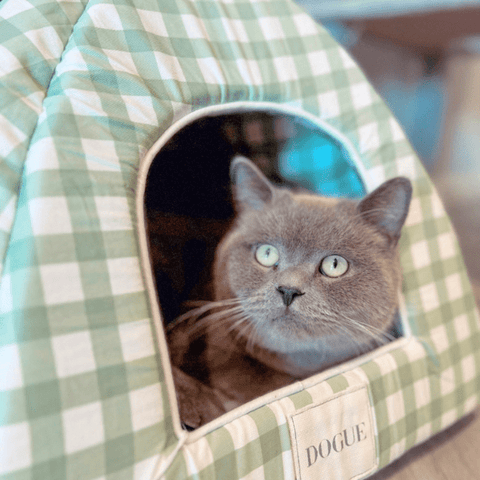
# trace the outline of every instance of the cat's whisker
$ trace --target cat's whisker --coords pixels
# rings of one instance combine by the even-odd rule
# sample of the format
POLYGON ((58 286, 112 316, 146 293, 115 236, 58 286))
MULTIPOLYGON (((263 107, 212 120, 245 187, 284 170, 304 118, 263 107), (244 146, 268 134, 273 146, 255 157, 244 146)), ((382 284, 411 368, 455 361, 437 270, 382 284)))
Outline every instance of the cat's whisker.
POLYGON ((235 307, 230 309, 221 311, 207 315, 197 320, 192 327, 191 332, 192 335, 195 335, 200 332, 209 328, 213 329, 217 328, 222 324, 229 324, 233 314, 236 315, 243 313, 241 307, 235 307))
POLYGON ((251 322, 249 317, 243 315, 230 330, 231 333, 236 329, 235 342, 236 342, 241 338, 246 338, 246 348, 249 352, 249 345, 252 339, 252 332, 254 339, 256 331, 255 325, 251 322))
POLYGON ((343 315, 339 318, 333 317, 326 318, 326 326, 328 325, 333 334, 337 334, 340 331, 347 336, 355 343, 360 353, 371 349, 370 342, 374 342, 378 346, 384 345, 387 342, 395 340, 395 337, 383 329, 367 324, 343 315), (355 331, 361 333, 367 337, 370 340, 366 342, 365 338, 359 339, 351 334, 355 331))
MULTIPOLYGON (((242 305, 242 299, 235 298, 216 301, 205 301, 197 300, 185 302, 184 305, 198 305, 198 307, 192 309, 179 316, 167 327, 167 332, 176 327, 181 323, 185 323, 185 328, 189 328, 189 337, 191 342, 199 338, 208 331, 215 331, 217 337, 219 330, 226 330, 221 327, 227 326, 227 331, 224 336, 227 334, 233 320, 237 320, 239 324, 247 320, 242 305), (192 325, 187 327, 188 323, 192 325)), ((249 298, 246 303, 256 302, 260 296, 256 295, 249 298)))
POLYGON ((216 324, 209 329, 210 340, 215 343, 217 342, 224 343, 227 337, 237 328, 241 325, 246 322, 247 318, 242 313, 238 313, 227 318, 223 318, 220 325, 216 324))
MULTIPOLYGON (((378 332, 372 331, 363 325, 357 323, 353 323, 349 325, 354 329, 355 329, 359 332, 363 333, 368 339, 378 345, 381 345, 387 341, 381 337, 378 332)), ((351 336, 353 340, 360 344, 365 344, 365 341, 362 341, 354 336, 351 336)))
POLYGON ((240 299, 230 299, 226 300, 211 302, 202 302, 202 306, 192 309, 179 316, 172 322, 168 325, 167 329, 172 329, 180 323, 193 319, 197 319, 201 316, 206 313, 210 310, 216 309, 220 309, 232 305, 240 305, 240 299))
POLYGON ((258 330, 256 329, 254 324, 250 324, 251 328, 251 332, 250 330, 248 337, 247 335, 246 350, 246 351, 250 353, 253 353, 255 346, 258 342, 256 340, 259 336, 258 330))
POLYGON ((361 322, 352 320, 353 319, 348 318, 348 320, 352 321, 355 325, 365 330, 370 332, 375 335, 381 337, 383 337, 391 341, 395 340, 395 337, 388 332, 388 330, 374 326, 374 325, 361 322))
POLYGON ((181 316, 192 314, 200 315, 210 310, 217 308, 222 308, 227 307, 233 305, 239 305, 240 301, 238 299, 234 299, 237 301, 224 301, 206 302, 202 305, 196 308, 190 310, 181 316))
POLYGON ((343 334, 344 334, 349 337, 351 337, 351 329, 348 328, 345 324, 338 320, 334 318, 330 318, 328 323, 327 324, 331 331, 332 335, 338 334, 339 329, 343 334))
POLYGON ((364 333, 370 337, 374 341, 379 345, 382 345, 389 341, 395 340, 395 337, 388 332, 382 329, 369 324, 366 324, 352 319, 347 317, 343 317, 350 322, 348 325, 364 333))
MULTIPOLYGON (((208 315, 198 320, 190 326, 180 327, 186 329, 187 334, 190 342, 192 342, 200 338, 208 332, 216 330, 212 326, 212 321, 211 316, 208 315)), ((217 314, 214 319, 215 323, 215 327, 217 328, 223 324, 229 324, 231 315, 227 312, 222 315, 217 314)))
POLYGON ((248 322, 249 318, 248 316, 242 315, 232 324, 229 327, 226 332, 229 334, 230 333, 234 331, 243 323, 248 322))
POLYGON ((225 299, 216 301, 212 301, 194 300, 184 302, 183 305, 187 307, 197 305, 197 307, 190 310, 184 314, 179 317, 180 318, 184 316, 194 312, 200 314, 212 309, 217 308, 221 308, 233 305, 241 305, 243 301, 253 302, 261 298, 260 294, 250 297, 246 299, 237 298, 225 299))
POLYGON ((201 300, 189 300, 185 301, 182 305, 186 307, 199 307, 210 306, 211 308, 224 306, 231 304, 239 304, 241 299, 235 298, 230 298, 232 299, 227 299, 215 301, 201 300))
POLYGON ((249 318, 247 317, 243 317, 238 323, 238 324, 234 326, 235 328, 230 329, 230 333, 236 330, 235 334, 236 332, 235 340, 239 340, 237 339, 246 335, 244 334, 250 329, 254 328, 253 324, 247 320, 249 320, 249 318))

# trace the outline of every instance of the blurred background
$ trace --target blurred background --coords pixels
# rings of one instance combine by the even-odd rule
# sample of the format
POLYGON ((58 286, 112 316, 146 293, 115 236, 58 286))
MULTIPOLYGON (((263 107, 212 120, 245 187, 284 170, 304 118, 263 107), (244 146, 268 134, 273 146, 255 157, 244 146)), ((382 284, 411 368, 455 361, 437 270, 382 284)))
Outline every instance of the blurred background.
POLYGON ((405 132, 436 185, 457 232, 477 299, 480 298, 480 0, 319 0, 295 0, 327 29, 353 56, 404 128, 405 132))

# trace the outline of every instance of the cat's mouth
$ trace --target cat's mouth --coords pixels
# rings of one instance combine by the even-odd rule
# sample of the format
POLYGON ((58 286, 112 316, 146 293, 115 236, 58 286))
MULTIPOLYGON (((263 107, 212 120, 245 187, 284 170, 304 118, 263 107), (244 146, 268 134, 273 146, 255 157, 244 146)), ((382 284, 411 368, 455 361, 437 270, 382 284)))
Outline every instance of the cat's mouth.
MULTIPOLYGON (((310 329, 305 324, 305 320, 299 317, 299 315, 290 311, 288 307, 280 313, 276 315, 271 318, 270 323, 274 324, 280 327, 285 327, 288 329, 296 329, 308 331, 310 329)), ((311 333, 313 334, 313 330, 311 333)))

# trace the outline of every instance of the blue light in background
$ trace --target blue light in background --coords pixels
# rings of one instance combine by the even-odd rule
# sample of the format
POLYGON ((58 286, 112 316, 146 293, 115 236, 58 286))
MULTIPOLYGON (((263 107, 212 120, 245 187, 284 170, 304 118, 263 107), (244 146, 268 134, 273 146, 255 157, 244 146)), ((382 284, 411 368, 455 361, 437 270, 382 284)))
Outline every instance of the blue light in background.
POLYGON ((279 173, 287 180, 295 182, 306 188, 324 196, 356 198, 363 196, 365 192, 363 184, 354 166, 348 157, 346 150, 333 138, 320 131, 298 126, 298 135, 286 144, 279 156, 279 173))

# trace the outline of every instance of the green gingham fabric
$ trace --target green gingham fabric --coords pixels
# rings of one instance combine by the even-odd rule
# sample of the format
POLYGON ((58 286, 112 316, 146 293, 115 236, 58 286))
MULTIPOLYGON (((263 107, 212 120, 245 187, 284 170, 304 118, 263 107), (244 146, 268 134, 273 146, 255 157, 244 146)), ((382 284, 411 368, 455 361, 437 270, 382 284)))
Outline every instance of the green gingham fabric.
POLYGON ((1 480, 40 479, 278 479, 295 477, 287 417, 299 409, 357 385, 367 385, 375 421, 378 468, 383 467, 409 449, 473 410, 480 399, 480 332, 474 300, 453 230, 437 195, 395 120, 346 52, 296 5, 287 0, 3 0, 0 4, 0 470, 1 480), (412 337, 400 346, 323 381, 310 381, 299 391, 279 398, 196 439, 176 437, 164 373, 169 365, 162 365, 141 267, 134 202, 138 168, 146 151, 174 120, 205 106, 238 101, 261 101, 293 105, 315 115, 346 135, 360 153, 371 186, 400 173, 413 180, 414 196, 401 242, 405 294, 412 337))

